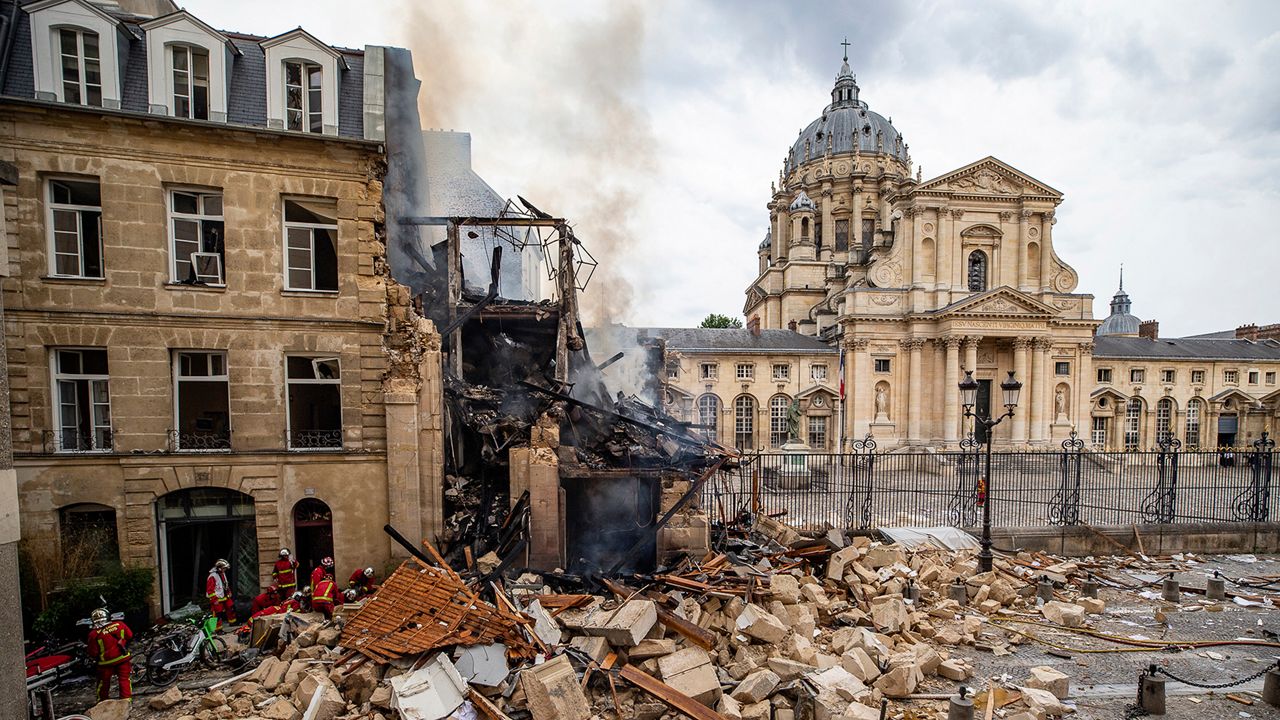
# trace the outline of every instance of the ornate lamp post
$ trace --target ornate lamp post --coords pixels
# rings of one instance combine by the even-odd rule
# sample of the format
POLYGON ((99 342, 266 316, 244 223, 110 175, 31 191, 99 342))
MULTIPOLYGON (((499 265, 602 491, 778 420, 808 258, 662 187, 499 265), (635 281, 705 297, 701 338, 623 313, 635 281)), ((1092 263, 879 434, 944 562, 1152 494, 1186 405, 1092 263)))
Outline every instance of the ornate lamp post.
POLYGON ((985 427, 985 468, 982 482, 985 489, 985 496, 983 504, 983 529, 980 552, 978 556, 980 572, 990 572, 993 567, 991 532, 991 509, 992 499, 991 484, 992 429, 1006 418, 1013 416, 1015 408, 1018 404, 1022 383, 1016 380, 1013 371, 1008 371, 1008 378, 1000 385, 1006 412, 998 417, 980 416, 974 412, 976 405, 978 385, 970 369, 959 384, 964 417, 973 417, 975 422, 985 427))

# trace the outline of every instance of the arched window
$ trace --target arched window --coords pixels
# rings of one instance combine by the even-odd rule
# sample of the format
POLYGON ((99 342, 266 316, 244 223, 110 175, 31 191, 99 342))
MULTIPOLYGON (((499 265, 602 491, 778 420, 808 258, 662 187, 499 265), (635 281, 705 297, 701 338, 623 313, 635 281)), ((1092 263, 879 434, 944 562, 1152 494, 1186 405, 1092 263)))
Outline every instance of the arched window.
POLYGON ((981 292, 986 290, 988 282, 987 277, 987 257, 984 251, 976 250, 970 253, 968 260, 968 290, 972 292, 981 292))
POLYGON ((810 224, 808 218, 801 218, 801 241, 807 241, 810 236, 810 224))
POLYGON ((702 426, 707 435, 712 438, 718 437, 718 421, 720 402, 718 396, 711 394, 704 394, 698 398, 697 404, 698 414, 698 424, 702 426))
POLYGON ((1124 432, 1124 446, 1126 450, 1136 450, 1141 444, 1141 423, 1143 411, 1143 404, 1141 398, 1130 398, 1126 406, 1124 432))
POLYGON ((1165 397, 1158 401, 1156 415, 1156 432, 1157 442, 1166 442, 1174 436, 1171 420, 1173 413, 1173 399, 1165 397))
POLYGON ((84 29, 63 27, 56 31, 63 102, 102 107, 102 73, 100 53, 99 36, 96 32, 84 29))
POLYGON ((740 450, 750 450, 755 446, 754 423, 756 411, 756 403, 754 397, 747 395, 741 395, 734 402, 735 418, 735 445, 740 450))
POLYGON ((780 447, 789 440, 788 417, 788 413, 791 403, 790 398, 785 395, 775 395, 770 401, 769 405, 770 415, 770 447, 780 447))
POLYGON ((1201 423, 1202 401, 1198 399, 1192 399, 1187 404, 1186 410, 1185 431, 1185 441, 1188 448, 1200 448, 1200 437, 1201 423))

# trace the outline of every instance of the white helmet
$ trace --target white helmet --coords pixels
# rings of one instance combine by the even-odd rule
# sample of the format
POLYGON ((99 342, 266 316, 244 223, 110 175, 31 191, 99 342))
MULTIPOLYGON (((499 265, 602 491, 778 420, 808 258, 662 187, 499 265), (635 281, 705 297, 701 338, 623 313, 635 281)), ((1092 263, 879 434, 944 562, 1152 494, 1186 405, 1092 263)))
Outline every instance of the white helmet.
POLYGON ((279 552, 279 557, 290 557, 290 552, 288 548, 282 548, 279 552))
POLYGON ((103 608, 99 608, 92 611, 90 618, 92 626, 96 628, 104 626, 109 623, 109 616, 107 610, 103 608))
POLYGON ((346 589, 343 593, 345 600, 351 602, 355 601, 358 597, 357 591, 353 589, 346 589))
POLYGON ((364 570, 364 576, 371 578, 374 576, 374 567, 366 567, 364 570))
POLYGON ((224 559, 218 559, 214 565, 215 569, 227 569, 230 567, 228 561, 224 559))

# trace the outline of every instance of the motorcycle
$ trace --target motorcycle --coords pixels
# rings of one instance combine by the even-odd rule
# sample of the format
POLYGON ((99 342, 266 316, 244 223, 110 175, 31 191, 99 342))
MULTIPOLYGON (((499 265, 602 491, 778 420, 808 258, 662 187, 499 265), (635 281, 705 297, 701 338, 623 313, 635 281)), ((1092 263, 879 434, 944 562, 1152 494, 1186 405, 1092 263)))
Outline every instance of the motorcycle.
POLYGON ((175 624, 176 628, 155 641, 153 650, 146 657, 146 668, 151 684, 161 688, 173 683, 181 673, 198 664, 211 669, 230 659, 226 641, 217 635, 218 618, 206 612, 202 617, 175 624))

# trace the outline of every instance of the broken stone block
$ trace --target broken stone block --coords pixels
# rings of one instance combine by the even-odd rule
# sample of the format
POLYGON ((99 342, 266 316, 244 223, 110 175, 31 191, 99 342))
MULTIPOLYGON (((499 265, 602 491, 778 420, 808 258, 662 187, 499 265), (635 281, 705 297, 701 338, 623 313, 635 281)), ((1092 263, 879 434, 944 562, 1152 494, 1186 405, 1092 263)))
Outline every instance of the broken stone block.
POLYGON ((737 629, 750 637, 765 643, 779 643, 787 636, 788 628, 777 617, 754 604, 748 604, 737 617, 736 624, 737 629))
POLYGON ((958 660, 951 659, 939 663, 936 671, 939 676, 955 681, 961 681, 966 680, 969 676, 969 670, 958 660))
POLYGON ((1049 692, 1059 699, 1064 699, 1069 696, 1070 679, 1067 675, 1049 666, 1037 666, 1030 669, 1028 678, 1025 684, 1029 687, 1044 690, 1049 692))
POLYGON ((224 705, 228 702, 225 694, 218 690, 211 690, 201 698, 200 703, 201 707, 211 709, 224 705))
POLYGON ((907 558, 902 548, 895 545, 876 544, 870 548, 862 560, 862 564, 869 568, 876 569, 900 563, 905 564, 907 558))
POLYGON ((610 651, 609 643, 604 637, 594 637, 580 636, 574 638, 570 641, 570 645, 580 650, 597 662, 602 664, 610 651))
POLYGON ((1022 699, 1026 703, 1031 714, 1038 718, 1049 716, 1060 716, 1068 713, 1068 708, 1062 704, 1054 694, 1046 690, 1028 687, 1019 687, 1018 689, 1022 694, 1022 699))
POLYGON ((298 712, 294 705, 288 700, 284 698, 275 698, 260 711, 260 716, 266 720, 291 720, 296 716, 298 712))
POLYGON ((476 565, 478 569, 482 574, 487 575, 492 574, 501 564, 501 558, 495 552, 491 551, 476 560, 476 565))
POLYGON ((896 698, 904 697, 914 692, 917 685, 917 671, 913 666, 901 665, 893 668, 883 674, 873 683, 874 687, 880 689, 885 696, 896 698))
MULTIPOLYGON (((766 700, 776 687, 780 684, 781 680, 777 674, 767 669, 760 669, 746 676, 734 690, 731 694, 734 699, 748 705, 766 700)), ((748 711, 744 707, 744 720, 748 711)))
POLYGON ((801 662, 785 658, 779 658, 776 657, 767 659, 767 664, 770 670, 774 672, 784 681, 792 680, 808 672, 816 670, 815 666, 801 662))
POLYGON ((769 591, 770 597, 787 605, 794 605, 800 601, 800 584, 798 579, 790 574, 779 573, 772 576, 769 581, 769 591))
POLYGON ((715 709, 728 720, 742 720, 742 708, 741 704, 729 695, 723 695, 715 709))
POLYGON ((659 658, 674 653, 676 648, 674 639, 644 639, 626 654, 630 662, 637 662, 653 658, 659 658))
POLYGON ((613 647, 635 647, 649 632, 657 622, 656 606, 651 600, 635 599, 628 601, 619 608, 609 610, 599 609, 583 623, 583 632, 588 635, 604 637, 613 647))
POLYGON ((709 707, 714 707, 722 694, 720 683, 710 658, 706 652, 698 647, 689 647, 661 658, 657 659, 658 669, 664 683, 709 707))
POLYGON ((560 644, 562 634, 560 626, 556 621, 541 605, 535 598, 524 611, 534 620, 533 632, 541 642, 550 647, 560 644))
POLYGON ((977 603, 977 609, 981 612, 988 615, 994 614, 1000 611, 1003 606, 1000 602, 992 599, 985 599, 977 603))
POLYGON ((994 600, 1004 605, 1008 605, 1018 597, 1017 593, 1009 583, 1004 578, 997 578, 989 584, 989 599, 994 600))
POLYGON ((1085 612, 1084 608, 1079 605, 1054 600, 1044 604, 1041 608, 1041 612, 1045 618, 1051 622, 1068 627, 1080 627, 1084 624, 1085 612))
POLYGON ((251 698, 242 696, 231 701, 228 706, 233 713, 239 717, 248 717, 252 712, 254 708, 254 704, 251 698))
POLYGON ((841 549, 832 554, 828 560, 826 579, 834 581, 841 581, 844 575, 846 566, 854 562, 861 554, 861 550, 853 546, 849 546, 841 549))
POLYGON ((772 711, 772 707, 768 700, 764 700, 760 702, 744 705, 741 710, 741 716, 742 720, 770 720, 772 711))
POLYGON ((841 656, 841 666, 864 683, 872 683, 880 674, 879 668, 862 647, 853 647, 841 656))
POLYGON ((373 692, 369 700, 369 702, 372 707, 389 710, 391 701, 391 691, 389 685, 384 684, 377 687, 373 692))
POLYGON ((520 672, 520 682, 526 696, 527 708, 535 720, 585 720, 591 716, 591 708, 581 688, 578 678, 566 656, 562 655, 540 665, 535 665, 520 672))
POLYGON ((815 583, 809 583, 801 586, 801 593, 803 597, 820 608, 824 608, 830 605, 830 601, 822 587, 815 583))
POLYGON ((1077 599, 1076 603, 1085 609, 1085 612, 1089 614, 1101 614, 1105 612, 1106 606, 1103 600, 1096 598, 1085 598, 1077 599))
POLYGON ((148 704, 151 709, 156 710, 166 710, 171 708, 182 702, 184 698, 181 690, 175 686, 171 686, 163 693, 152 698, 148 704))
POLYGON ((941 657, 933 647, 924 643, 919 644, 913 645, 911 649, 917 659, 916 665, 920 672, 925 675, 933 675, 942 661, 941 657))
POLYGON ((888 633, 895 633, 902 629, 909 619, 905 604, 901 596, 890 595, 878 597, 872 600, 871 609, 872 622, 883 632, 888 633))
POLYGON ((807 679, 821 692, 828 691, 836 693, 846 702, 850 702, 867 689, 866 685, 851 673, 839 665, 822 671, 810 674, 807 679))

